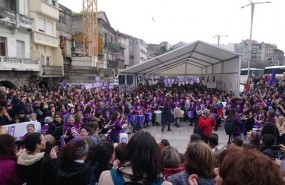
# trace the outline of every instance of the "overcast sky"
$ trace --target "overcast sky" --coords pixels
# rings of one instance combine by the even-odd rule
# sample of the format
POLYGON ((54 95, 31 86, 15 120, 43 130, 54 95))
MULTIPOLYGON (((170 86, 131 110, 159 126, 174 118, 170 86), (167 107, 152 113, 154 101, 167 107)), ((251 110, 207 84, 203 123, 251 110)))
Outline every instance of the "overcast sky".
MULTIPOLYGON (((220 44, 238 43, 242 40, 249 39, 250 31, 251 6, 241 9, 241 6, 249 4, 248 0, 97 0, 98 11, 104 11, 106 14, 111 25, 114 29, 141 39, 148 43, 152 43, 157 44, 163 41, 167 41, 172 45, 180 41, 189 43, 198 40, 205 41, 211 43, 217 43, 218 38, 213 38, 214 35, 228 35, 228 37, 221 37, 220 44)), ((257 4, 255 7, 252 39, 261 42, 263 41, 267 43, 276 44, 279 49, 285 51, 285 0, 272 0, 270 4, 257 4)), ((82 0, 59 0, 59 2, 73 11, 79 13, 82 9, 82 0)), ((253 2, 261 2, 263 1, 253 0, 253 2)))

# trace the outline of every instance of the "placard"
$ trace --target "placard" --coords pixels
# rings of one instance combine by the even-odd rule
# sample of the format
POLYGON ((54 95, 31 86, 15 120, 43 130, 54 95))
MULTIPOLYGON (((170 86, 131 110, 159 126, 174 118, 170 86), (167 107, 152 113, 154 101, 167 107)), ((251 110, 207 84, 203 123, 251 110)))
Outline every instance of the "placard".
POLYGON ((17 141, 21 140, 23 136, 27 133, 27 129, 26 128, 28 124, 34 124, 35 128, 35 132, 41 132, 41 123, 37 122, 24 122, 22 123, 12 124, 3 126, 1 127, 5 128, 8 134, 16 138, 16 142, 17 141))
POLYGON ((88 90, 93 88, 93 84, 89 83, 91 84, 87 84, 86 83, 85 88, 88 90))

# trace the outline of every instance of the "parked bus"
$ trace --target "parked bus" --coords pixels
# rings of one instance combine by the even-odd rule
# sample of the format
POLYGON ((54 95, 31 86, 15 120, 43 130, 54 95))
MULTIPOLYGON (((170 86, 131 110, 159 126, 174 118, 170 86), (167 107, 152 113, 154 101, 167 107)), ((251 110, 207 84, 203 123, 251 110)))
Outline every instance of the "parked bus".
MULTIPOLYGON (((259 76, 263 76, 264 72, 264 69, 256 68, 249 68, 250 76, 251 77, 259 76)), ((240 83, 244 84, 245 83, 246 83, 248 75, 248 68, 245 68, 241 69, 241 71, 240 76, 241 74, 240 83)))
POLYGON ((285 73, 285 65, 282 66, 273 66, 265 67, 264 72, 264 74, 269 75, 271 75, 274 70, 275 70, 275 73, 277 77, 280 76, 284 75, 282 74, 285 73))

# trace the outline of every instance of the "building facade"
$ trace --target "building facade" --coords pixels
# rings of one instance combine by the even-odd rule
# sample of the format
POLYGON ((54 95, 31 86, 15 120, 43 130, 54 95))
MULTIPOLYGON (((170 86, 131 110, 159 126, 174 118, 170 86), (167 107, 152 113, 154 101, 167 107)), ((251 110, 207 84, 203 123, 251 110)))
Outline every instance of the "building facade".
POLYGON ((0 3, 0 72, 0 81, 9 81, 15 85, 18 86, 18 85, 29 84, 32 75, 38 74, 40 70, 40 64, 39 60, 32 60, 31 58, 32 54, 30 49, 33 45, 31 41, 32 37, 33 20, 29 17, 28 4, 28 0, 1 0, 0 3))
POLYGON ((147 51, 147 58, 150 59, 165 53, 169 51, 170 51, 171 47, 171 46, 168 42, 164 41, 159 44, 148 44, 147 51))
POLYGON ((133 45, 133 50, 134 60, 133 65, 134 65, 146 62, 147 60, 147 45, 142 39, 134 38, 132 43, 133 45))
MULTIPOLYGON (((255 68, 264 68, 264 67, 278 64, 282 65, 284 60, 284 52, 280 50, 278 50, 276 45, 269 44, 264 42, 258 43, 259 42, 253 40, 252 43, 252 50, 250 67, 255 68)), ((242 63, 241 67, 243 68, 247 68, 248 66, 249 52, 249 40, 245 40, 240 43, 235 44, 234 51, 235 52, 241 55, 242 59, 242 63)))
POLYGON ((57 24, 56 24, 59 37, 59 45, 63 56, 64 64, 64 69, 68 69, 66 68, 71 64, 72 50, 72 11, 66 7, 60 4, 59 5, 59 21, 57 21, 57 24))
POLYGON ((33 25, 32 42, 33 40, 32 51, 31 55, 33 59, 40 60, 41 62, 41 68, 40 77, 45 78, 54 78, 54 77, 58 78, 63 77, 63 58, 59 44, 59 36, 57 32, 57 23, 59 20, 59 7, 58 0, 29 0, 29 16, 34 20, 33 25))

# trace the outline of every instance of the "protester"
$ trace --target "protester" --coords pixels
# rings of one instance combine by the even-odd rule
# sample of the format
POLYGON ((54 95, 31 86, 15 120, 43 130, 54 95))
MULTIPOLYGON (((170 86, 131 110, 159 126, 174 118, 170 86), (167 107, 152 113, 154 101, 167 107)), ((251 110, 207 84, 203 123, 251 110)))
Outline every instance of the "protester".
POLYGON ((164 185, 170 185, 170 183, 164 180, 160 173, 162 169, 162 163, 159 151, 158 150, 155 139, 148 132, 140 131, 133 135, 127 145, 126 153, 125 157, 126 161, 119 164, 118 168, 110 171, 104 171, 101 175, 99 181, 99 185, 111 185, 120 183, 112 180, 115 179, 120 179, 120 182, 125 183, 124 182, 138 182, 142 183, 149 184, 156 182, 160 182, 164 185))
POLYGON ((204 140, 207 144, 208 142, 209 138, 212 133, 212 128, 215 127, 215 120, 214 120, 212 115, 211 115, 209 110, 208 109, 204 109, 203 112, 202 116, 199 117, 198 124, 197 126, 202 129, 202 136, 203 142, 204 140))
POLYGON ((24 143, 26 148, 26 152, 19 155, 17 162, 21 173, 23 174, 24 181, 26 182, 26 185, 48 185, 56 183, 56 173, 57 169, 55 160, 57 157, 57 147, 52 148, 50 152, 49 157, 45 157, 46 141, 43 135, 39 133, 35 132, 27 136, 24 143))
POLYGON ((70 142, 64 146, 60 159, 60 164, 58 173, 56 179, 56 184, 59 185, 85 185, 89 184, 90 180, 91 174, 90 175, 91 170, 88 164, 84 163, 87 158, 89 149, 87 142, 83 140, 77 140, 79 141, 70 142))
POLYGON ((267 157, 255 150, 246 150, 242 149, 235 152, 230 155, 226 155, 222 161, 221 165, 219 169, 219 173, 216 178, 217 185, 243 185, 247 184, 262 185, 266 184, 275 185, 285 185, 284 180, 279 171, 279 167, 272 161, 267 157))
POLYGON ((1 135, 0 136, 0 184, 3 185, 21 185, 25 182, 24 181, 21 174, 19 169, 17 166, 16 146, 16 145, 15 141, 13 137, 7 134, 3 134, 1 135))
POLYGON ((185 160, 184 164, 185 168, 185 171, 169 176, 168 180, 172 183, 175 184, 184 185, 188 185, 188 179, 190 175, 194 174, 198 175, 197 181, 199 185, 215 185, 215 181, 214 164, 214 159, 213 154, 211 150, 208 145, 201 141, 197 142, 194 142, 189 144, 185 154, 185 160))
POLYGON ((108 141, 104 141, 94 147, 94 149, 91 149, 90 154, 90 159, 92 162, 93 167, 92 172, 92 178, 93 176, 92 183, 90 184, 94 184, 98 183, 99 178, 102 172, 107 170, 111 170, 112 168, 113 162, 115 158, 114 149, 113 143, 112 143, 108 141))
POLYGON ((163 162, 163 175, 165 178, 167 180, 169 176, 180 172, 184 170, 184 168, 182 165, 181 160, 179 155, 178 150, 173 147, 169 146, 168 146, 164 148, 161 153, 163 162))

